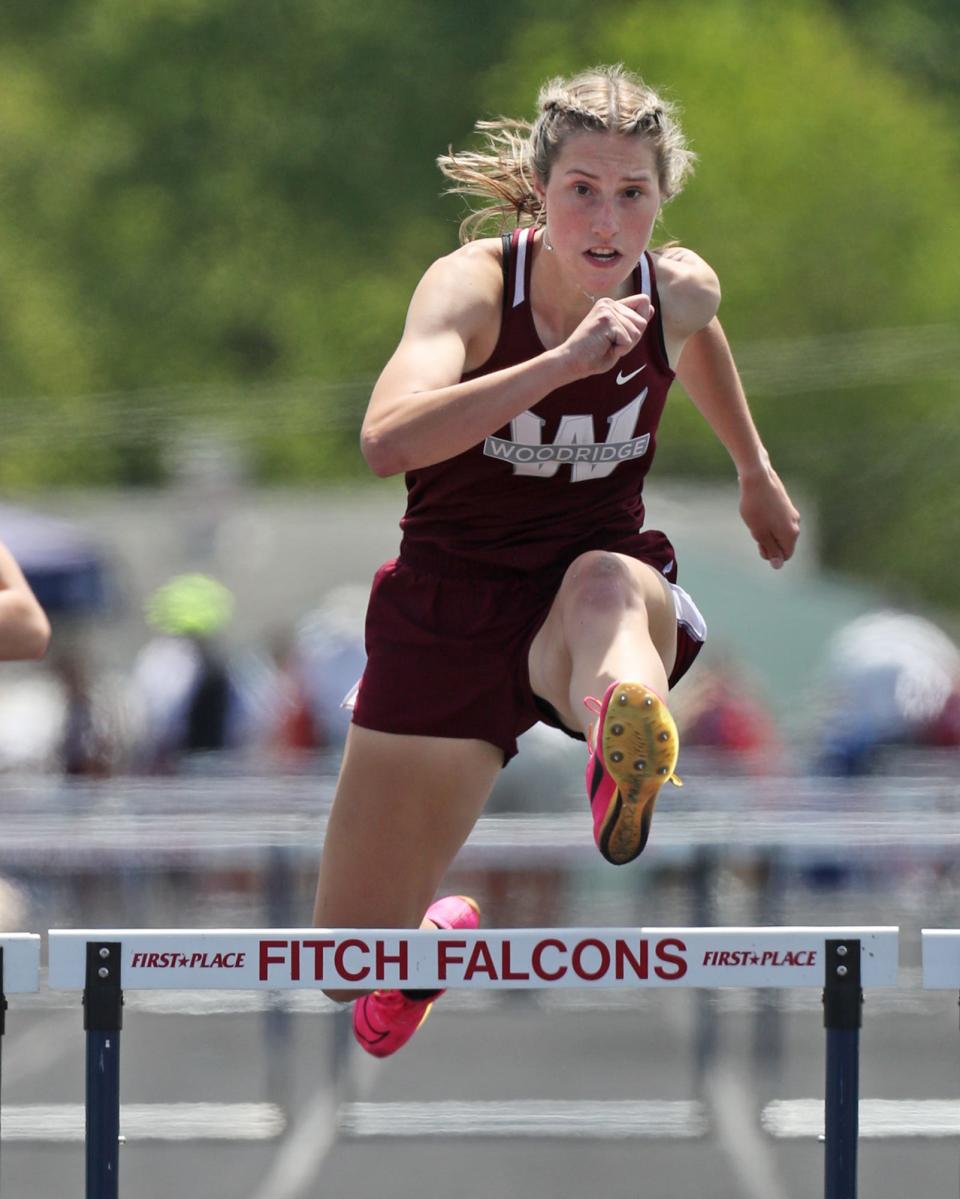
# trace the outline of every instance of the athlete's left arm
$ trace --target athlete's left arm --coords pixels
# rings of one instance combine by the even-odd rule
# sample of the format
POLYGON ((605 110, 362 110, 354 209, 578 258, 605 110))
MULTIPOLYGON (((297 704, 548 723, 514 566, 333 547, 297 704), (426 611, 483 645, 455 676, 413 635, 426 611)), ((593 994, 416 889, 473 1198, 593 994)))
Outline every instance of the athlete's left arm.
POLYGON ((669 350, 675 347, 678 379, 729 453, 736 467, 740 489, 740 513, 757 544, 761 556, 778 570, 793 554, 798 537, 800 517, 774 468, 754 423, 729 345, 716 314, 720 297, 719 281, 710 267, 693 252, 679 249, 668 250, 660 260, 658 275, 666 284, 661 290, 665 336, 669 350))

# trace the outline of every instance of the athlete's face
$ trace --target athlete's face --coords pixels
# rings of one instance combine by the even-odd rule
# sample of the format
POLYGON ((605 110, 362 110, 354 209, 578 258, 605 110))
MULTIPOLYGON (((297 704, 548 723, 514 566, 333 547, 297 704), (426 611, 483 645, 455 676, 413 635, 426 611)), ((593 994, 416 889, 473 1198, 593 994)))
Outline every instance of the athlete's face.
POLYGON ((643 138, 604 132, 582 132, 567 137, 553 166, 548 183, 538 183, 537 190, 546 207, 547 237, 563 269, 581 289, 596 295, 611 295, 628 277, 649 242, 661 202, 654 149, 643 138))

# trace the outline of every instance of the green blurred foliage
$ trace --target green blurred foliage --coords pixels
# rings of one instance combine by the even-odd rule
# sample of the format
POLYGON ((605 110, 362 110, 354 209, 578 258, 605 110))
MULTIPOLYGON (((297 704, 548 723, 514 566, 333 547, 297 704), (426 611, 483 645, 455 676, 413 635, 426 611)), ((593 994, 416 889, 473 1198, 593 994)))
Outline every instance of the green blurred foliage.
MULTIPOLYGON (((465 145, 477 116, 528 115, 543 77, 602 61, 624 61, 677 99, 700 164, 686 192, 667 208, 661 234, 692 246, 716 266, 726 290, 722 316, 736 350, 788 338, 833 338, 872 329, 892 329, 890 378, 809 383, 800 360, 775 385, 751 390, 757 420, 782 472, 818 501, 827 562, 891 582, 905 579, 930 597, 955 603, 960 576, 956 560, 959 354, 934 373, 902 366, 915 327, 960 325, 957 106, 958 17, 952 0, 870 4, 865 0, 755 0, 597 1, 415 0, 288 0, 274 7, 233 0, 39 0, 0 9, 0 411, 5 431, 0 486, 11 492, 46 485, 162 482, 181 430, 222 428, 243 442, 258 479, 304 483, 362 471, 355 438, 369 386, 397 339, 410 292, 428 261, 455 246, 460 203, 446 197, 433 159, 450 144, 465 145)), ((659 472, 730 475, 724 453, 683 398, 669 406, 660 442, 659 472)))
POLYGON ((960 12, 955 0, 852 0, 833 0, 834 6, 862 44, 894 69, 922 93, 946 100, 956 111, 960 106, 960 12))
MULTIPOLYGON (((591 29, 574 31, 553 20, 533 23, 490 77, 491 92, 508 87, 511 106, 532 93, 544 72, 534 47, 546 46, 550 70, 573 71, 588 61, 625 60, 682 104, 683 121, 701 162, 685 193, 665 209, 661 233, 701 252, 717 269, 726 292, 721 315, 734 346, 776 338, 808 338, 816 356, 820 338, 836 339, 863 329, 890 330, 888 379, 863 363, 872 385, 807 383, 802 361, 769 392, 758 386, 752 394, 753 411, 780 471, 816 502, 826 563, 953 606, 960 591, 960 570, 954 548, 960 513, 957 464, 960 459, 960 345, 940 367, 951 382, 906 369, 914 326, 945 325, 944 342, 960 330, 960 222, 957 205, 960 161, 951 106, 957 95, 934 96, 892 70, 827 5, 791 0, 773 6, 747 0, 682 0, 670 5, 605 3, 596 8, 591 29)), ((690 404, 673 402, 668 406, 659 439, 657 471, 692 476, 730 472, 725 454, 690 404)))

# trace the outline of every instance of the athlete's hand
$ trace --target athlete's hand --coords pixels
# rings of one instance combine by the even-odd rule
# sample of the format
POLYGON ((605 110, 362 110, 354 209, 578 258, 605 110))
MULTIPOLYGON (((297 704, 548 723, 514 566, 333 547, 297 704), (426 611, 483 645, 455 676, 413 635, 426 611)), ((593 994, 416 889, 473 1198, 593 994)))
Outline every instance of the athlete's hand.
POLYGON ((765 466, 740 477, 740 514, 758 545, 760 556, 775 569, 780 569, 793 554, 799 534, 800 516, 790 499, 782 482, 771 466, 765 466))
POLYGON ((654 313, 650 298, 643 293, 616 300, 604 297, 596 301, 590 311, 560 348, 569 363, 575 378, 585 377, 607 371, 640 341, 654 313))

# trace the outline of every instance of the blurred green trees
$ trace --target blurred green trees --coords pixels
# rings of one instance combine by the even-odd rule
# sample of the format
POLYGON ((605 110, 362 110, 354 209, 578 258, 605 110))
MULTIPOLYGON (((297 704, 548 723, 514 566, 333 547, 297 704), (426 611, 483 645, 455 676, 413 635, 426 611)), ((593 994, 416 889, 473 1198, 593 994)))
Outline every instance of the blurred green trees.
MULTIPOLYGON (((666 210, 663 234, 691 245, 716 265, 726 290, 722 316, 739 354, 759 422, 779 466, 819 501, 827 561, 889 581, 905 579, 935 599, 956 597, 960 574, 952 549, 960 508, 954 476, 960 443, 958 408, 960 298, 957 142, 953 127, 960 91, 942 47, 957 44, 957 18, 946 0, 889 6, 904 37, 876 34, 865 0, 633 2, 557 0, 546 10, 534 0, 365 0, 291 0, 269 7, 238 0, 40 0, 0 10, 0 409, 4 432, 0 485, 8 491, 43 485, 162 481, 181 429, 220 427, 244 442, 258 478, 302 483, 361 471, 355 436, 371 381, 396 342, 410 290, 429 259, 455 246, 459 204, 444 198, 433 160, 449 143, 464 144, 478 115, 530 115, 536 87, 547 74, 620 59, 675 95, 701 162, 688 191, 666 210)), ((730 469, 683 399, 668 408, 658 469, 701 476, 730 469)))

